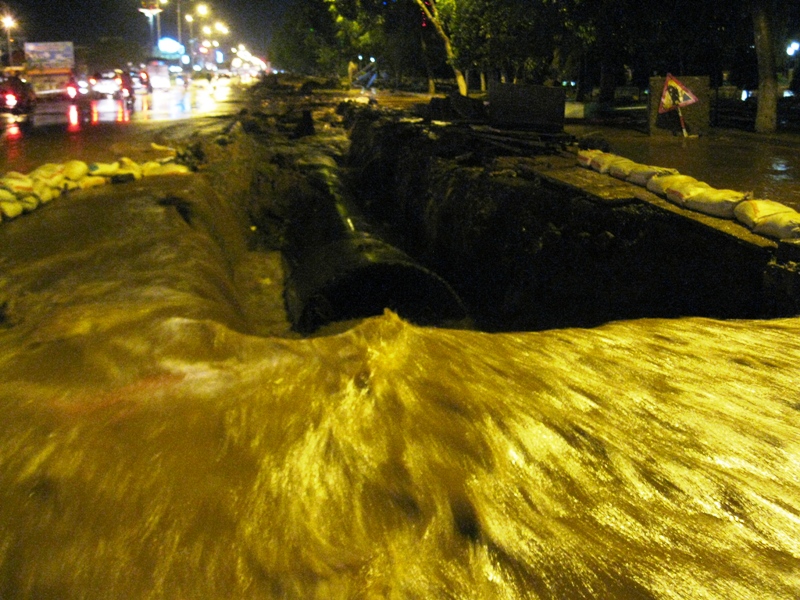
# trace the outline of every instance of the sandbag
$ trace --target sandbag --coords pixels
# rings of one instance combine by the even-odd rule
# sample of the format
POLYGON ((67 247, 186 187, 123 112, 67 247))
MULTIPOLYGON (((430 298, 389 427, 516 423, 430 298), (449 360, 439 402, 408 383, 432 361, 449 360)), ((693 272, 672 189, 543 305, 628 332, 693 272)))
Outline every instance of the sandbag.
POLYGON ((618 179, 627 180, 631 172, 639 164, 632 160, 623 158, 623 159, 611 163, 608 169, 608 174, 618 179))
POLYGON ((722 189, 708 188, 701 191, 697 194, 687 198, 684 204, 685 207, 707 215, 724 218, 733 219, 736 206, 747 198, 747 194, 727 189, 722 189))
POLYGON ((688 198, 695 196, 711 188, 707 183, 699 181, 686 181, 681 179, 667 186, 665 192, 666 198, 671 202, 680 206, 684 206, 688 198))
POLYGON ((119 160, 120 168, 116 175, 130 175, 136 180, 141 179, 142 175, 142 167, 137 163, 131 159, 126 157, 124 157, 119 160))
POLYGON ((88 174, 89 170, 88 164, 79 160, 70 160, 65 163, 63 172, 66 179, 74 182, 78 181, 88 174))
POLYGON ((93 176, 99 176, 108 177, 115 174, 120 168, 119 162, 116 161, 112 163, 90 163, 88 170, 88 175, 93 176))
POLYGON ((167 175, 177 175, 190 174, 191 170, 187 166, 174 163, 167 163, 169 164, 160 165, 156 168, 145 171, 144 166, 142 170, 144 176, 167 175))
POLYGON ((764 218, 757 222, 753 229, 754 233, 778 239, 793 239, 800 238, 800 213, 792 210, 786 212, 776 213, 764 218))
POLYGON ((29 176, 33 181, 41 181, 49 187, 52 188, 60 188, 61 185, 65 177, 63 165, 54 163, 45 163, 30 173, 29 176))
POLYGON ((8 219, 12 219, 17 217, 23 213, 23 207, 21 203, 15 199, 14 201, 0 201, 0 213, 3 217, 8 219))
POLYGON ((146 177, 152 175, 162 167, 161 163, 154 161, 147 161, 141 165, 142 175, 146 177))
POLYGON ((613 163, 621 161, 629 160, 615 154, 605 153, 601 153, 592 157, 591 168, 595 171, 602 174, 606 174, 613 163))
POLYGON ((648 190, 665 198, 667 189, 671 186, 675 186, 690 183, 700 183, 695 178, 685 175, 676 174, 672 175, 655 175, 648 180, 646 187, 648 190))
POLYGON ((592 160, 595 156, 602 153, 602 151, 597 149, 589 149, 585 150, 581 150, 578 152, 577 159, 578 165, 583 167, 590 168, 592 160))
POLYGON ((108 178, 102 176, 96 175, 88 175, 79 181, 80 189, 87 189, 104 185, 108 182, 108 178))
POLYGON ((18 201, 22 207, 24 213, 30 212, 34 210, 38 207, 41 202, 39 196, 31 194, 30 195, 26 195, 20 198, 18 201))
POLYGON ((763 220, 778 214, 794 211, 791 208, 778 202, 764 199, 753 199, 740 202, 734 209, 734 215, 737 221, 741 223, 750 229, 753 229, 763 220))
POLYGON ((631 183, 645 187, 650 179, 655 176, 674 175, 679 174, 677 170, 669 168, 637 164, 636 166, 632 167, 626 180, 631 183))
POLYGON ((8 172, 0 181, 0 187, 1 187, 15 194, 17 197, 24 194, 29 194, 34 193, 33 180, 24 175, 19 174, 15 172, 8 172))
POLYGON ((48 203, 57 196, 60 195, 60 190, 54 190, 41 180, 34 181, 34 191, 32 195, 35 195, 41 203, 48 203))

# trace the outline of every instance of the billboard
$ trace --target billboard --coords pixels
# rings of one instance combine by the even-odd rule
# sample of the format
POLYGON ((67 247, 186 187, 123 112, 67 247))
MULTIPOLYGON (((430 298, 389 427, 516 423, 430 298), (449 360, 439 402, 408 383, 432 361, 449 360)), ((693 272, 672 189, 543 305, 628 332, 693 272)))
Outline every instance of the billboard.
POLYGON ((29 70, 70 69, 74 68, 74 50, 72 42, 34 42, 24 44, 27 65, 29 70))

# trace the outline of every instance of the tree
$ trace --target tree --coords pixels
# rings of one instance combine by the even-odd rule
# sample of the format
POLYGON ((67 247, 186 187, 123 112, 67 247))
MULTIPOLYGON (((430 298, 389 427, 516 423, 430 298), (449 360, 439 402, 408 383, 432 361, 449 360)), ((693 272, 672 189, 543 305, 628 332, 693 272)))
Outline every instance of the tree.
POLYGON ((775 27, 777 13, 775 3, 771 0, 752 0, 752 13, 755 47, 758 64, 758 100, 755 126, 756 132, 767 133, 777 131, 777 103, 778 93, 776 49, 773 34, 775 27))
POLYGON ((286 11, 274 34, 270 49, 272 62, 284 69, 310 74, 321 74, 330 75, 338 72, 341 60, 336 28, 332 17, 324 0, 312 0, 304 2, 293 3, 286 11))
POLYGON ((443 43, 447 61, 452 67, 460 95, 467 95, 468 91, 467 82, 464 72, 458 65, 457 57, 448 28, 448 21, 452 18, 457 6, 456 0, 414 0, 443 43))

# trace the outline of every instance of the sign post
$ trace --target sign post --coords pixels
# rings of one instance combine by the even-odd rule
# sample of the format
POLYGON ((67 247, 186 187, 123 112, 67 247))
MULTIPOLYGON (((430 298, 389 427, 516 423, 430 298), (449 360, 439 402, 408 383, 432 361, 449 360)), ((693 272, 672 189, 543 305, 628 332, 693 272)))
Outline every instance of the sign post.
POLYGON ((687 132, 683 115, 681 111, 681 107, 691 105, 699 100, 688 88, 672 75, 668 73, 665 81, 658 112, 661 114, 666 113, 672 110, 676 110, 678 114, 684 138, 689 136, 687 132))

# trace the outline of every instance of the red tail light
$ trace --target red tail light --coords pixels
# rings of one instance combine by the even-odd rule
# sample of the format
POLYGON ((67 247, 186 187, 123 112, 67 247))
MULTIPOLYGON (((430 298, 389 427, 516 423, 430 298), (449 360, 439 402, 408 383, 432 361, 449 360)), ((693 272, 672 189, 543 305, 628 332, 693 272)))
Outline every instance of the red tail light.
POLYGON ((7 93, 5 96, 5 103, 8 108, 13 108, 18 104, 18 100, 16 96, 12 93, 7 93))
POLYGON ((70 99, 73 99, 77 97, 78 93, 77 87, 76 87, 72 85, 68 85, 67 89, 67 93, 70 99))

